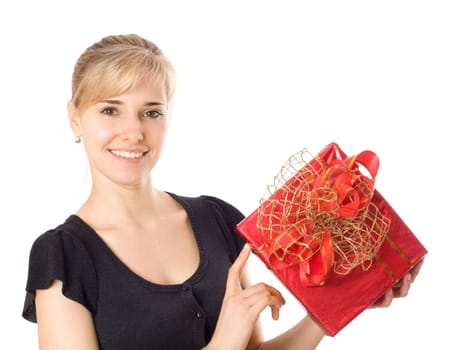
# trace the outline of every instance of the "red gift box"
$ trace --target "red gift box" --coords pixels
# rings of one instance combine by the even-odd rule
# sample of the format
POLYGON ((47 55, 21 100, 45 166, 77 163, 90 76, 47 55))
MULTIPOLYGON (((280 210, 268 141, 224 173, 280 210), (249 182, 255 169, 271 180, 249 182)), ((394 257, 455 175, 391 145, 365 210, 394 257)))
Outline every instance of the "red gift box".
POLYGON ((330 143, 316 157, 305 160, 309 153, 303 151, 289 159, 277 177, 269 198, 263 199, 258 208, 237 225, 238 232, 251 244, 254 252, 294 295, 330 336, 334 336, 358 315, 377 300, 423 258, 427 251, 400 217, 378 191, 373 187, 379 164, 377 156, 372 151, 365 151, 349 158, 336 143, 330 143))

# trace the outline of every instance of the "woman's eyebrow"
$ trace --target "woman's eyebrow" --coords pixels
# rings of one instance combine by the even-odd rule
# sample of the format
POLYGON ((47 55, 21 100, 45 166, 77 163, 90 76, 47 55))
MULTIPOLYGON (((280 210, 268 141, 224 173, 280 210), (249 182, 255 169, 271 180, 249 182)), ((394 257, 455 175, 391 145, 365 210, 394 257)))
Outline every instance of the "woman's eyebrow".
MULTIPOLYGON (((123 102, 119 100, 103 100, 99 103, 105 103, 119 105, 123 104, 123 102)), ((155 101, 152 101, 144 103, 144 105, 149 106, 155 106, 164 105, 164 103, 155 101)))
POLYGON ((143 105, 149 106, 153 106, 156 105, 154 106, 164 105, 164 103, 160 102, 152 101, 154 102, 147 102, 143 105))
POLYGON ((119 105, 122 104, 122 101, 118 100, 103 100, 101 101, 100 102, 100 103, 104 103, 113 104, 119 105))

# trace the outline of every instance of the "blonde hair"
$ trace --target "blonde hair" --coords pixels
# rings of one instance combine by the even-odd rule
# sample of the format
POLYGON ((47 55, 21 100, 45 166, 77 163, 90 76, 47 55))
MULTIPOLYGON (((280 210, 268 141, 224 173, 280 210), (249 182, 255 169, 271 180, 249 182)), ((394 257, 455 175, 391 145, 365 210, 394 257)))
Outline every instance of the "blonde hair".
POLYGON ((119 95, 133 88, 142 82, 148 81, 165 87, 168 105, 172 102, 175 89, 175 70, 169 60, 155 44, 135 34, 113 35, 105 37, 86 49, 76 61, 72 78, 72 101, 76 109, 84 110, 90 105, 107 97, 119 95))

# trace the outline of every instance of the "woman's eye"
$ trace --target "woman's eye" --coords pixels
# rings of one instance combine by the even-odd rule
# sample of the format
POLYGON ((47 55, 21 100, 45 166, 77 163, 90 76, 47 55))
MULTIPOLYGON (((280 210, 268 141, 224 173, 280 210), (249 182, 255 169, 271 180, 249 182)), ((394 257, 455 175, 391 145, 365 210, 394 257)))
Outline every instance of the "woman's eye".
POLYGON ((116 115, 116 111, 117 112, 115 108, 113 107, 107 107, 103 109, 102 109, 101 113, 105 115, 111 115, 109 116, 116 115))
POLYGON ((146 112, 145 113, 144 115, 150 118, 158 118, 164 115, 160 112, 156 110, 151 110, 146 112))

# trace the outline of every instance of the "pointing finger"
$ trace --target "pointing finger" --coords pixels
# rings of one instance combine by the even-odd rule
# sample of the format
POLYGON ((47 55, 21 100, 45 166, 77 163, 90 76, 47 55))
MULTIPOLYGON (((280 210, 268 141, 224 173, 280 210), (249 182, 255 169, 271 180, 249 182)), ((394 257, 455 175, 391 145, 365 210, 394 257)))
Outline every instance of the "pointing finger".
POLYGON ((241 289, 240 287, 242 272, 250 255, 251 251, 250 244, 246 243, 238 256, 235 261, 232 265, 229 270, 226 288, 226 293, 231 293, 241 289))

